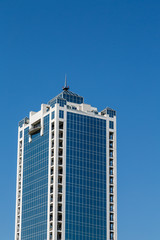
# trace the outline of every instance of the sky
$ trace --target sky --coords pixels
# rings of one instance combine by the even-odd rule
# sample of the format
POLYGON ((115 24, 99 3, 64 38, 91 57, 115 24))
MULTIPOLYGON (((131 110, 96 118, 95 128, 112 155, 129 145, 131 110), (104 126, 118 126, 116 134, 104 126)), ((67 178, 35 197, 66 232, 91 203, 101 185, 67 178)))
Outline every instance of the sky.
POLYGON ((160 239, 160 230, 159 226, 160 220, 160 176, 159 172, 160 166, 160 129, 159 125, 160 113, 159 109, 160 93, 160 0, 85 0, 77 1, 73 0, 31 1, 0 0, 0 103, 1 113, 0 124, 1 128, 0 161, 0 187, 1 191, 0 202, 0 240, 14 240, 15 207, 16 193, 17 139, 18 122, 32 111, 39 111, 41 103, 46 103, 55 96, 62 91, 66 73, 70 90, 84 97, 85 102, 95 107, 100 111, 109 106, 117 111, 118 191, 118 240, 160 239))

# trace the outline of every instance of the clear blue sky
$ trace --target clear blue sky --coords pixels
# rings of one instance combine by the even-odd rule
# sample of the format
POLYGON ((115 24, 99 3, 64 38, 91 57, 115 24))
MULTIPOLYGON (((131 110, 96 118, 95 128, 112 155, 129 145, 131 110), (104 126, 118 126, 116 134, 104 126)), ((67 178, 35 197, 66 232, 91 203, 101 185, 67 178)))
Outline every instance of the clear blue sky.
POLYGON ((99 111, 109 106, 117 110, 118 126, 118 240, 144 240, 160 239, 160 169, 160 129, 159 125, 160 113, 160 27, 160 0, 85 0, 77 1, 73 0, 31 1, 0 0, 0 105, 1 113, 0 124, 1 128, 0 169, 0 187, 1 191, 0 202, 0 240, 13 240, 14 236, 15 203, 16 191, 16 165, 17 143, 17 130, 18 122, 32 110, 39 111, 41 103, 45 103, 59 93, 64 83, 64 76, 67 72, 69 84, 72 91, 84 96, 85 102, 97 107, 99 111))

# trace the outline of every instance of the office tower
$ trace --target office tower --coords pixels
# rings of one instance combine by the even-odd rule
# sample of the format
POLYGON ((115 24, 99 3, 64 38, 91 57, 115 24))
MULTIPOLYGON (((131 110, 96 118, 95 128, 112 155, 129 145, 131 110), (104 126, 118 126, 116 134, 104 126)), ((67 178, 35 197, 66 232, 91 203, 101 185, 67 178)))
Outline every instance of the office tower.
POLYGON ((84 98, 70 91, 66 84, 62 92, 46 104, 41 104, 41 110, 37 112, 30 111, 29 118, 25 118, 19 122, 18 133, 17 185, 16 200, 15 240, 111 240, 117 240, 117 191, 116 146, 116 112, 112 109, 107 107, 99 113, 96 108, 84 103, 84 98))

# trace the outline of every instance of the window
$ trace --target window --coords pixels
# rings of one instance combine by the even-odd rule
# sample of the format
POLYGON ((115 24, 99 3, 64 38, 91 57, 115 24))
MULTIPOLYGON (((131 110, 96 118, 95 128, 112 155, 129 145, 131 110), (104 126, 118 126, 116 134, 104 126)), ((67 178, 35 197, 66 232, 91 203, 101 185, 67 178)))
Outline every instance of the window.
POLYGON ((20 138, 22 138, 22 131, 20 131, 20 138))
POLYGON ((60 213, 58 213, 58 221, 62 221, 62 214, 60 213))
POLYGON ((71 109, 71 106, 69 105, 67 105, 67 109, 71 109))
POLYGON ((62 167, 59 167, 58 173, 61 174, 63 174, 63 170, 62 167))
POLYGON ((110 166, 113 166, 113 159, 110 159, 110 166))
POLYGON ((61 233, 57 233, 57 240, 61 240, 62 238, 61 237, 61 233))
POLYGON ((110 186, 110 193, 113 193, 113 186, 110 186))
POLYGON ((110 195, 110 202, 113 202, 113 195, 110 195))
POLYGON ((113 140, 113 132, 110 132, 109 135, 109 139, 112 140, 113 140))
POLYGON ((58 194, 58 202, 62 202, 62 195, 58 194))
POLYGON ((61 140, 59 140, 59 147, 63 147, 63 141, 61 140))
POLYGON ((113 175, 113 168, 110 168, 109 171, 110 175, 113 175))
POLYGON ((50 214, 50 221, 54 220, 53 219, 53 214, 50 214))
POLYGON ((62 225, 63 224, 59 223, 57 225, 57 230, 62 230, 62 225))
POLYGON ((114 122, 113 121, 109 121, 109 127, 110 129, 114 129, 114 122))
POLYGON ((110 230, 113 230, 113 223, 110 223, 110 230))
POLYGON ((112 213, 113 209, 113 204, 110 204, 110 210, 112 213))
POLYGON ((110 235, 110 240, 113 240, 113 232, 111 232, 110 235))
POLYGON ((51 222, 50 224, 50 230, 54 229, 53 228, 53 224, 51 222))
POLYGON ((51 118, 54 119, 55 117, 55 112, 53 111, 51 115, 51 118))
POLYGON ((52 130, 54 130, 54 121, 52 124, 52 130))
POLYGON ((113 221, 113 213, 110 213, 110 221, 113 221))
POLYGON ((113 148, 113 142, 111 140, 109 143, 109 147, 112 148, 113 148))
POLYGON ((113 184, 113 177, 110 177, 110 184, 113 184))
POLYGON ((59 122, 59 129, 63 129, 63 122, 59 122))
POLYGON ((50 205, 50 212, 54 211, 53 210, 53 205, 50 205))
POLYGON ((60 204, 58 204, 58 211, 61 212, 62 212, 62 205, 60 204))
POLYGON ((62 156, 63 154, 63 149, 60 148, 59 151, 59 156, 62 156))
POLYGON ((62 176, 59 176, 58 179, 58 183, 62 184, 62 176))
POLYGON ((61 131, 59 131, 59 138, 63 138, 63 132, 61 131))
POLYGON ((60 159, 59 157, 58 164, 61 165, 62 165, 62 161, 63 162, 61 157, 60 159))
POLYGON ((111 109, 107 109, 107 114, 110 115, 108 116, 113 118, 116 114, 116 112, 115 111, 111 109))
POLYGON ((53 186, 51 186, 50 189, 50 193, 53 193, 53 186))
POLYGON ((53 195, 51 195, 50 198, 50 202, 53 202, 53 195))
POLYGON ((64 112, 65 111, 59 110, 59 118, 64 118, 64 112))
POLYGON ((50 233, 50 240, 52 239, 52 233, 50 233))
POLYGON ((113 157, 113 152, 114 151, 110 150, 109 155, 111 157, 113 157))

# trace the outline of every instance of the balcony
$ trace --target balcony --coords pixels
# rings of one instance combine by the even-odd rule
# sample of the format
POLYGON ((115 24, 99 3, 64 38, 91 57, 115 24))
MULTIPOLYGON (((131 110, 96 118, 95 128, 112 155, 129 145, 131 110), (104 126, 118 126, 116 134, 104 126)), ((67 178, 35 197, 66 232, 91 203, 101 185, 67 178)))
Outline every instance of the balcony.
POLYGON ((22 149, 20 149, 19 156, 22 157, 22 149))
POLYGON ((54 150, 52 150, 51 153, 51 157, 55 156, 54 155, 54 150))
POLYGON ((53 225, 54 224, 50 223, 50 232, 53 228, 53 225))
POLYGON ((50 212, 54 211, 53 210, 53 205, 51 205, 50 208, 50 212))
POLYGON ((62 225, 63 224, 59 223, 57 225, 57 230, 60 231, 62 230, 62 225))
POLYGON ((61 167, 59 167, 58 172, 58 174, 61 174, 59 175, 63 174, 63 168, 61 167))
POLYGON ((62 221, 62 214, 60 213, 58 213, 58 221, 62 221))
POLYGON ((62 184, 62 176, 59 176, 58 179, 58 183, 61 184, 62 184))
POLYGON ((55 174, 54 173, 54 167, 52 167, 51 170, 51 175, 55 174))
POLYGON ((35 124, 37 125, 32 125, 32 126, 29 130, 29 134, 31 135, 39 131, 40 131, 41 127, 41 125, 39 124, 35 124))
POLYGON ((62 205, 60 204, 58 204, 58 212, 62 212, 62 205))
POLYGON ((62 158, 59 157, 58 164, 61 165, 63 164, 63 162, 62 158))
POLYGON ((53 184, 54 180, 53 181, 53 177, 51 177, 51 184, 53 184))
POLYGON ((52 132, 52 139, 54 139, 54 132, 52 132))
POLYGON ((61 140, 59 140, 59 147, 62 148, 63 146, 63 141, 61 140))
POLYGON ((53 186, 51 186, 50 189, 50 193, 53 193, 53 186))
POLYGON ((59 156, 63 156, 63 150, 59 148, 59 156))
POLYGON ((60 194, 58 194, 58 202, 62 202, 62 195, 60 194))
POLYGON ((52 237, 52 233, 50 233, 50 240, 54 239, 52 237))
POLYGON ((53 195, 51 195, 50 198, 50 202, 53 202, 53 195))
POLYGON ((62 193, 62 186, 60 184, 58 187, 58 193, 62 193))
POLYGON ((54 147, 54 141, 52 141, 51 149, 52 148, 54 147))
POLYGON ((62 238, 61 233, 58 232, 57 236, 57 240, 61 240, 62 238))
POLYGON ((51 166, 55 165, 54 164, 54 159, 52 157, 51 162, 51 166))
POLYGON ((54 130, 54 121, 52 124, 52 130, 54 130))
POLYGON ((63 122, 59 122, 59 129, 63 129, 63 122))
POLYGON ((53 219, 53 214, 50 214, 50 221, 54 220, 53 219))
POLYGON ((59 131, 59 138, 63 138, 63 132, 61 131, 59 131))

